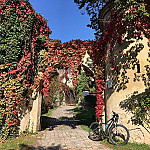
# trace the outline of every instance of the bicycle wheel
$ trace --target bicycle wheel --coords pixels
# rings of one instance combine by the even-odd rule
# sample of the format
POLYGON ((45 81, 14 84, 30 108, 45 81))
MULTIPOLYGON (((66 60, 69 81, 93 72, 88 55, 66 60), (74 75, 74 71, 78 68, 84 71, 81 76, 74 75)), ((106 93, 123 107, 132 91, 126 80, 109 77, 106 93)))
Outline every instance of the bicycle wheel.
POLYGON ((113 127, 112 125, 109 131, 109 137, 112 143, 116 145, 123 145, 127 144, 127 143, 129 139, 129 132, 127 128, 125 126, 117 124, 115 128, 114 124, 113 127))
POLYGON ((98 122, 94 122, 90 125, 89 132, 89 137, 91 140, 96 141, 100 140, 100 126, 98 122))

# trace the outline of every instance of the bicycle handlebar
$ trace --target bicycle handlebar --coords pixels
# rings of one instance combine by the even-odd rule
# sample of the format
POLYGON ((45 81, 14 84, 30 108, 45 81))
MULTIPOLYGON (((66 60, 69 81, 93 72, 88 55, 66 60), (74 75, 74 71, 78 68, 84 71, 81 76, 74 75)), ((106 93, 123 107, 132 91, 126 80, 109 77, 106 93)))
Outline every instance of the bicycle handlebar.
POLYGON ((115 116, 118 116, 118 114, 113 111, 112 111, 115 116))
MULTIPOLYGON (((119 117, 119 115, 113 111, 112 110, 113 114, 113 117, 119 117)), ((96 116, 102 117, 105 115, 98 115, 96 116)))
POLYGON ((113 117, 115 122, 116 121, 117 122, 119 118, 119 115, 113 111, 112 110, 113 113, 113 117))
POLYGON ((117 114, 113 111, 112 111, 115 116, 117 114))

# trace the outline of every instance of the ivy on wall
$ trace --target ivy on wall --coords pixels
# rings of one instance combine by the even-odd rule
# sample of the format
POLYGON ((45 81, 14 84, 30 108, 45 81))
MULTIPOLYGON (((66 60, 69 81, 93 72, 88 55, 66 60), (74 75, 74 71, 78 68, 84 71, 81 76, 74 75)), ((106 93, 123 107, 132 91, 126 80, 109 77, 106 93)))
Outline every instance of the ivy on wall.
MULTIPOLYGON (((66 71, 65 77, 68 73, 66 69, 71 68, 71 71, 73 79, 73 85, 77 85, 79 76, 78 67, 82 64, 82 59, 86 51, 88 52, 92 59, 94 64, 97 96, 96 115, 102 114, 103 108, 103 99, 102 95, 104 87, 104 73, 107 45, 109 43, 108 48, 109 46, 111 70, 115 70, 115 59, 113 56, 113 46, 117 43, 123 44, 123 34, 130 31, 133 38, 141 38, 143 35, 150 40, 149 7, 149 1, 144 0, 140 1, 130 0, 122 1, 114 1, 114 11, 113 9, 110 16, 111 22, 106 23, 103 31, 99 36, 99 41, 87 41, 75 40, 62 44, 57 41, 53 41, 48 38, 50 33, 51 33, 46 21, 43 17, 35 12, 28 0, 2 0, 0 5, 1 23, 1 31, 2 35, 0 38, 0 75, 0 100, 1 98, 0 107, 0 136, 5 139, 9 136, 17 136, 19 121, 18 114, 22 106, 26 101, 26 96, 29 89, 35 89, 42 80, 43 82, 43 87, 42 91, 45 97, 49 99, 50 93, 49 89, 53 89, 51 83, 55 76, 57 64, 61 65, 66 71), (123 5, 125 1, 127 5, 123 5), (126 14, 124 10, 128 10, 126 14)), ((97 19, 93 17, 93 21, 97 19)), ((123 51, 119 52, 123 54, 123 51)), ((98 28, 98 24, 96 24, 98 28)))
MULTIPOLYGON (((89 25, 88 26, 95 30, 95 34, 97 39, 101 44, 99 48, 106 52, 105 53, 105 58, 109 57, 110 70, 112 70, 112 72, 115 72, 117 68, 115 62, 114 48, 116 44, 120 44, 121 45, 128 40, 134 38, 132 39, 138 40, 144 38, 142 37, 146 37, 149 41, 147 44, 150 46, 150 1, 148 0, 93 0, 95 1, 87 0, 74 0, 74 1, 77 5, 78 3, 79 9, 85 7, 87 12, 90 16, 91 24, 89 25), (111 3, 110 11, 110 15, 108 19, 104 22, 100 20, 100 19, 104 19, 103 18, 99 18, 99 14, 107 3, 111 3), (101 24, 103 22, 103 25, 100 29, 100 22, 101 24), (128 37, 124 38, 126 34, 127 36, 128 37)), ((97 112, 101 112, 102 108, 102 104, 103 104, 101 95, 100 96, 99 94, 97 98, 99 102, 97 105, 97 112)), ((118 51, 122 56, 122 57, 126 56, 127 59, 129 55, 125 53, 123 49, 118 49, 118 51)), ((143 114, 139 113, 139 109, 134 108, 135 114, 139 114, 136 116, 139 117, 138 115, 141 114, 141 118, 143 118, 143 114)), ((143 104, 148 101, 147 100, 142 98, 142 102, 139 102, 143 104)), ((147 72, 147 76, 149 76, 149 67, 146 68, 147 72)), ((138 49, 136 49, 136 53, 138 53, 138 49)), ((98 80, 99 83, 102 80, 98 80)), ((144 107, 148 108, 146 106, 146 105, 144 107)), ((133 102, 132 105, 134 105, 133 102)), ((103 79, 105 78, 100 78, 103 79)))
POLYGON ((68 68, 70 68, 73 82, 74 87, 78 82, 79 74, 78 68, 82 63, 82 59, 87 51, 91 57, 93 61, 94 67, 96 73, 95 76, 96 84, 97 98, 98 98, 96 110, 97 110, 97 115, 102 113, 103 109, 103 99, 101 95, 102 95, 104 86, 103 73, 103 66, 105 61, 103 61, 104 59, 104 53, 103 49, 99 48, 101 47, 101 43, 98 41, 88 41, 74 40, 63 44, 53 41, 54 42, 49 41, 49 48, 48 53, 44 50, 40 52, 39 57, 40 58, 41 56, 40 70, 42 70, 43 74, 43 83, 44 87, 42 91, 43 91, 44 95, 48 100, 49 98, 49 89, 51 89, 51 85, 50 82, 53 77, 54 72, 56 71, 55 66, 59 65, 60 66, 64 69, 66 73, 64 75, 66 79, 66 82, 67 83, 63 84, 63 88, 64 90, 66 86, 67 88, 67 84, 68 76, 67 78, 68 72, 68 68))
POLYGON ((0 24, 1 22, 0 30, 1 34, 0 39, 0 86, 0 138, 5 139, 17 136, 18 134, 18 127, 20 120, 17 114, 20 114, 21 108, 26 102, 26 98, 27 93, 31 86, 34 82, 34 78, 39 70, 37 65, 38 61, 38 53, 41 49, 46 48, 46 40, 50 34, 50 30, 45 19, 40 15, 35 12, 32 7, 28 0, 24 1, 25 0, 0 0, 0 15, 1 19, 0 24))
MULTIPOLYGON (((78 40, 69 42, 62 44, 58 41, 54 41, 49 39, 50 30, 47 25, 47 21, 40 15, 35 12, 32 7, 28 0, 2 0, 0 5, 1 23, 1 31, 2 35, 0 38, 0 55, 1 53, 0 62, 0 125, 0 138, 7 139, 18 135, 20 120, 19 116, 21 113, 22 106, 26 104, 28 90, 35 90, 42 81, 43 87, 42 91, 45 98, 46 99, 50 100, 52 85, 51 83, 56 75, 56 65, 59 64, 65 68, 71 68, 71 71, 73 79, 73 85, 77 84, 78 73, 77 69, 81 63, 82 58, 87 50, 93 59, 94 61, 94 66, 100 65, 101 60, 99 60, 100 57, 103 58, 103 52, 99 50, 100 43, 96 41, 84 41, 78 40)), ((97 67, 96 70, 98 70, 97 75, 97 79, 99 79, 100 68, 97 67)), ((100 86, 98 89, 100 90, 100 86)))

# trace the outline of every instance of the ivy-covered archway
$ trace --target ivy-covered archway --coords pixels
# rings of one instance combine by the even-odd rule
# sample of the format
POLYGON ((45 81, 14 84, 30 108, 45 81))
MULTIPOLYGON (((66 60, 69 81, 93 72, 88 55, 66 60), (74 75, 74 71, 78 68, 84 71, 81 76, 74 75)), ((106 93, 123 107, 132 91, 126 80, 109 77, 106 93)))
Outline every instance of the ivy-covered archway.
MULTIPOLYGON (((108 44, 111 70, 115 70, 113 51, 113 46, 117 43, 122 43, 123 35, 127 31, 133 31, 128 29, 135 29, 132 35, 133 38, 140 38, 144 35, 148 39, 150 39, 149 28, 150 28, 149 19, 149 1, 145 0, 132 1, 128 0, 122 1, 115 0, 114 3, 115 9, 111 11, 110 18, 112 21, 106 23, 102 32, 99 32, 99 25, 98 18, 93 17, 93 21, 91 26, 97 30, 98 41, 86 41, 76 40, 62 44, 58 41, 54 41, 49 39, 50 30, 45 19, 40 15, 35 12, 28 0, 1 0, 0 3, 1 24, 0 49, 0 100, 0 137, 5 139, 11 136, 17 136, 19 122, 18 113, 21 107, 26 102, 27 96, 26 98, 27 91, 35 89, 42 80, 43 86, 42 92, 46 98, 49 99, 49 94, 51 87, 51 82, 56 72, 56 64, 60 64, 64 68, 71 68, 73 79, 73 85, 77 84, 78 72, 77 68, 81 65, 81 60, 87 50, 87 52, 91 57, 94 64, 97 93, 97 98, 96 115, 101 114, 103 109, 103 101, 102 94, 104 86, 104 74, 105 62, 107 55, 105 51, 108 44), (126 6, 128 11, 124 14, 124 5, 128 2, 126 6)), ((105 1, 97 1, 90 6, 94 5, 96 7, 108 1, 104 0, 105 1)), ((85 1, 81 1, 81 7, 85 5, 85 1)), ((123 54, 123 49, 119 52, 123 54)))
POLYGON ((42 92, 48 101, 50 99, 49 94, 51 88, 51 83, 56 73, 56 64, 61 64, 62 67, 67 68, 71 68, 73 79, 73 85, 77 84, 78 72, 77 68, 81 65, 81 60, 85 53, 87 51, 92 58, 94 62, 95 74, 97 90, 97 102, 96 113, 101 115, 103 108, 103 99, 101 95, 103 87, 103 74, 104 52, 101 48, 101 43, 97 41, 85 41, 77 40, 69 42, 62 44, 58 41, 54 41, 49 38, 50 30, 45 19, 40 15, 35 12, 28 0, 3 0, 0 2, 1 26, 1 35, 0 39, 1 43, 0 48, 0 91, 0 138, 5 139, 9 137, 14 137, 18 135, 19 118, 19 114, 22 106, 26 104, 27 98, 27 94, 29 90, 34 90, 42 80, 43 86, 42 92))

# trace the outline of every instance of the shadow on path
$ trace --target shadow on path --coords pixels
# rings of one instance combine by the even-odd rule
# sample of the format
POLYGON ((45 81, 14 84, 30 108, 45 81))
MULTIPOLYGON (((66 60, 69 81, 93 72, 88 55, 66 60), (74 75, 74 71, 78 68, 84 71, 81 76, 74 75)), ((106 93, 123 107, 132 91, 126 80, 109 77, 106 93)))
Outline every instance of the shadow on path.
MULTIPOLYGON (((72 129, 76 129, 78 124, 78 120, 77 122, 73 117, 68 118, 70 117, 66 117, 64 116, 57 119, 57 118, 50 117, 44 116, 42 116, 41 119, 42 124, 41 125, 41 130, 45 130, 45 129, 49 128, 49 131, 55 130, 53 129, 55 128, 62 125, 68 126, 72 129)), ((69 111, 71 110, 66 110, 69 111)))
MULTIPOLYGON (((42 116, 41 120, 42 122, 42 130, 45 130, 41 132, 43 134, 41 138, 40 134, 37 138, 37 141, 35 145, 31 145, 26 147, 25 149, 28 150, 68 150, 75 149, 73 150, 80 149, 80 150, 87 149, 94 149, 92 150, 104 149, 104 146, 100 145, 100 143, 92 141, 88 139, 88 132, 87 132, 83 130, 82 129, 79 124, 79 121, 76 121, 73 116, 73 107, 69 106, 63 106, 65 107, 60 107, 52 112, 52 117, 42 116)), ((23 147, 23 145, 20 145, 20 149, 23 150, 21 147, 23 147)))
POLYGON ((21 150, 25 150, 23 149, 28 150, 62 150, 61 145, 55 146, 51 146, 44 148, 46 147, 38 146, 39 147, 30 146, 28 147, 27 145, 21 144, 19 149, 21 150))

